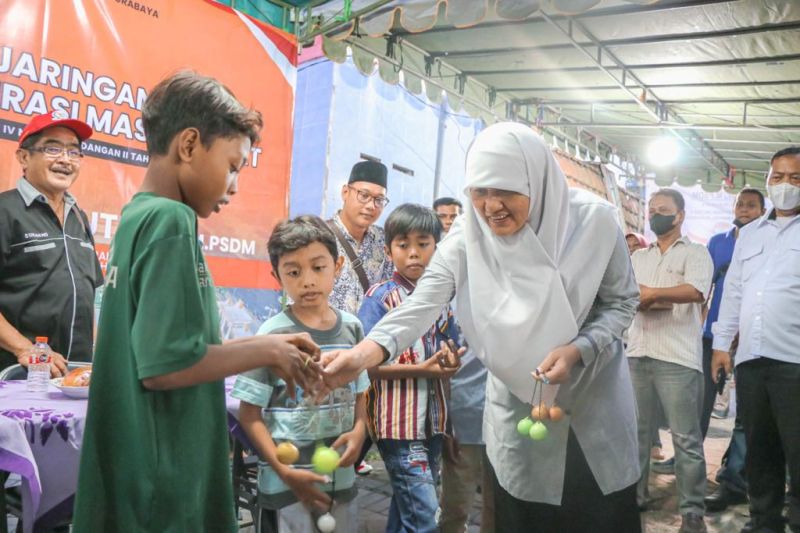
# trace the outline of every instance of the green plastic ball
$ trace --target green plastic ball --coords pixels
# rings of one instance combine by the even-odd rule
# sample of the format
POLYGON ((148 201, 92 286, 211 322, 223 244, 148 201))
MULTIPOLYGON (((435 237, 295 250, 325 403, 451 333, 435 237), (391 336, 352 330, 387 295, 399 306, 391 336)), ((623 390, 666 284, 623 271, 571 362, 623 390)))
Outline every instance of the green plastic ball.
POLYGON ((339 452, 327 446, 318 446, 314 452, 311 460, 314 470, 318 473, 324 475, 332 474, 337 468, 340 458, 339 452))
POLYGON ((537 421, 531 425, 529 432, 529 437, 534 440, 539 441, 543 440, 547 437, 548 433, 547 427, 541 422, 537 421))
POLYGON ((528 436, 531 428, 534 424, 532 419, 529 417, 525 417, 518 422, 517 426, 517 430, 520 435, 524 436, 528 436))

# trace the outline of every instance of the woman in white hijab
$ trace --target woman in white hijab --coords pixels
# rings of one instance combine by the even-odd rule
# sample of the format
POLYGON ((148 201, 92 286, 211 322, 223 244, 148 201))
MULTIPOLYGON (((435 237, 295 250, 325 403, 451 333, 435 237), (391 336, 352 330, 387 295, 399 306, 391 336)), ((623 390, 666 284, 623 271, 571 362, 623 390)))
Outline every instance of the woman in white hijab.
POLYGON ((628 249, 612 206, 591 193, 570 188, 546 142, 529 128, 511 122, 486 127, 475 139, 468 153, 466 167, 467 192, 473 205, 456 222, 409 299, 378 323, 364 341, 351 350, 329 353, 323 360, 329 387, 350 380, 356 372, 392 358, 425 331, 455 292, 460 322, 468 343, 489 370, 483 437, 495 476, 495 507, 497 531, 624 532, 641 531, 634 487, 639 477, 634 396, 620 337, 636 312, 639 294, 628 256, 628 249), (534 441, 517 433, 517 422, 530 414, 534 381, 530 372, 540 370, 547 404, 556 403, 567 413, 561 422, 546 422, 550 435, 543 441, 534 441))

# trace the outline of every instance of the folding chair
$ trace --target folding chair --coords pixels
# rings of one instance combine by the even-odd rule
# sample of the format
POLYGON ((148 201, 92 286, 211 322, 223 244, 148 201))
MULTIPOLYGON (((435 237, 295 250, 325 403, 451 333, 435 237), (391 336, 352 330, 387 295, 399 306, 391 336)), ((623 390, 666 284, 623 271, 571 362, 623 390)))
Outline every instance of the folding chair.
POLYGON ((246 449, 238 439, 232 437, 233 445, 232 473, 235 510, 238 517, 240 508, 245 508, 251 513, 252 523, 243 524, 242 527, 253 525, 257 533, 278 533, 277 512, 263 507, 259 504, 258 481, 258 456, 253 453, 248 454, 246 449))

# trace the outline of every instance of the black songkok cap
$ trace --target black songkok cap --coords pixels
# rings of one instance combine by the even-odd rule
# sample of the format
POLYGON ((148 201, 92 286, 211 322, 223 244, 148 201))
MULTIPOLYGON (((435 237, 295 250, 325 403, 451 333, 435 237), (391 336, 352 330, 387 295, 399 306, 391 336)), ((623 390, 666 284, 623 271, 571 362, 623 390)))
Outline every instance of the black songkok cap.
POLYGON ((387 176, 388 172, 386 166, 379 162, 368 160, 357 162, 352 168, 348 183, 361 182, 367 182, 376 184, 384 188, 387 188, 387 176))

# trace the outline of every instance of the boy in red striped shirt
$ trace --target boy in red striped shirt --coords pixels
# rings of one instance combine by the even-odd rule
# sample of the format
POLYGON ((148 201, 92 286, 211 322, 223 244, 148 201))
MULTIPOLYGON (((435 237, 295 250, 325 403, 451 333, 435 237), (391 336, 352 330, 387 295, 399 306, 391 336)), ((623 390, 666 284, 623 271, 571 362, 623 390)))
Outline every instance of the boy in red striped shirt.
MULTIPOLYGON (((426 334, 400 355, 394 363, 373 368, 369 372, 372 383, 367 392, 367 410, 371 436, 376 443, 384 461, 393 487, 393 493, 386 531, 436 532, 438 465, 441 453, 443 435, 448 427, 446 400, 450 377, 458 370, 458 365, 441 365, 441 359, 457 360, 447 342, 458 340, 458 331, 448 305, 426 334)), ((393 211, 385 223, 386 255, 394 262, 395 272, 391 278, 371 288, 366 295, 358 315, 367 333, 387 313, 411 294, 433 255, 441 234, 441 226, 434 212, 422 205, 404 204, 393 211)))

